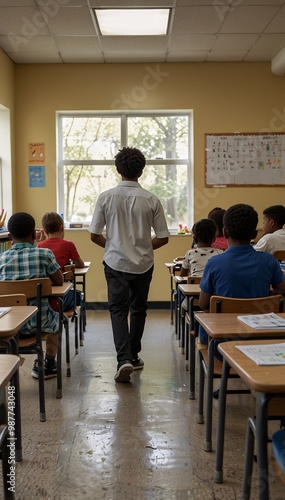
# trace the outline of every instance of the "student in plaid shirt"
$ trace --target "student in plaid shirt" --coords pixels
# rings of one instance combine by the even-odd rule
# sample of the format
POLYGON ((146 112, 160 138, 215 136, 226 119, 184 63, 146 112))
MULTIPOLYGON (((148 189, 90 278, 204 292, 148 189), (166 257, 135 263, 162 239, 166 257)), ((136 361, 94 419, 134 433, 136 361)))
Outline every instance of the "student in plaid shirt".
MULTIPOLYGON (((34 219, 30 214, 23 212, 18 212, 11 216, 8 222, 8 230, 13 240, 13 244, 12 248, 0 254, 0 280, 3 281, 49 277, 54 285, 63 285, 63 276, 52 251, 47 249, 38 248, 33 245, 36 238, 35 223, 34 219)), ((42 300, 42 326, 45 332, 48 332, 46 343, 45 378, 52 378, 57 376, 57 370, 55 358, 57 351, 57 334, 59 330, 59 314, 52 309, 49 304, 49 300, 46 298, 42 300)), ((23 326, 20 331, 20 335, 24 336, 34 333, 36 328, 36 317, 34 317, 23 326)), ((37 360, 35 360, 32 372, 33 378, 38 378, 38 369, 37 360)), ((36 301, 29 301, 31 305, 36 304, 36 301)))

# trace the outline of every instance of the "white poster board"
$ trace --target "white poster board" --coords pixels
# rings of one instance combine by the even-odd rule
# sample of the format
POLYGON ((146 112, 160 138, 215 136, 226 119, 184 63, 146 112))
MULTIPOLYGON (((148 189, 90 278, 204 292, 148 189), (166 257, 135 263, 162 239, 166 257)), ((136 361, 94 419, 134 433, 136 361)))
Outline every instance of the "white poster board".
POLYGON ((234 133, 230 134, 205 134, 205 186, 274 186, 285 186, 285 133, 272 133, 268 134, 260 133, 234 133))

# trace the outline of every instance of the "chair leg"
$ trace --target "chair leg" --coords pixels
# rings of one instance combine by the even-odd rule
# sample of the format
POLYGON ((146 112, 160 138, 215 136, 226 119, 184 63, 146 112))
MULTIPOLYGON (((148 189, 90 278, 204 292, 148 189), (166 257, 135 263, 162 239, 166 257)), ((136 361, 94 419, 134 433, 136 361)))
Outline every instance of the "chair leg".
POLYGON ((57 391, 56 398, 61 400, 62 396, 62 333, 63 319, 60 323, 60 328, 58 334, 57 358, 57 391))
POLYGON ((8 436, 7 409, 5 401, 6 397, 5 388, 2 388, 0 395, 0 423, 1 421, 0 430, 1 449, 2 455, 2 466, 3 482, 4 496, 5 500, 15 499, 14 493, 11 489, 11 480, 14 480, 10 476, 11 472, 9 462, 9 447, 10 442, 8 442, 9 434, 8 436))
POLYGON ((37 345, 37 350, 38 370, 39 392, 40 417, 40 421, 44 422, 45 420, 46 422, 45 401, 45 397, 44 376, 44 364, 43 351, 41 347, 37 345))

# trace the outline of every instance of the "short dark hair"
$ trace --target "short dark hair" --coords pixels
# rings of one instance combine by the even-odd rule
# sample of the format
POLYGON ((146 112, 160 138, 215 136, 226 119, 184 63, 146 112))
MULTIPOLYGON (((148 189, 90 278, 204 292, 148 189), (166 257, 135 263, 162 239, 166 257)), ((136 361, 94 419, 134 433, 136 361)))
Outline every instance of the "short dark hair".
POLYGON ((115 157, 115 165, 119 174, 129 179, 134 179, 141 175, 146 163, 145 157, 139 149, 135 148, 128 147, 124 147, 119 151, 115 157))
POLYGON ((220 207, 214 207, 213 210, 212 208, 208 214, 208 218, 212 219, 212 217, 211 217, 214 212, 218 210, 222 210, 222 208, 220 207))
POLYGON ((246 241, 250 241, 254 234, 258 221, 258 214, 252 206, 245 204, 236 204, 227 209, 224 215, 224 226, 227 230, 229 236, 235 240, 246 241))
POLYGON ((9 232, 13 238, 18 239, 22 239, 30 237, 35 229, 35 219, 29 213, 23 212, 18 212, 13 214, 8 221, 7 227, 9 232))
POLYGON ((223 235, 223 218, 226 211, 225 209, 220 208, 216 208, 209 213, 208 218, 214 221, 217 227, 219 236, 223 235))
POLYGON ((273 220, 277 223, 280 228, 282 228, 285 223, 285 207, 282 205, 275 205, 267 208, 263 210, 263 215, 273 220))
POLYGON ((62 218, 58 213, 54 212, 47 212, 42 218, 42 226, 45 232, 45 233, 50 234, 55 233, 60 230, 60 226, 64 224, 64 222, 62 218))
POLYGON ((216 226, 214 222, 210 219, 201 219, 194 224, 192 228, 192 232, 193 236, 198 243, 198 241, 202 242, 207 243, 211 245, 215 237, 216 231, 216 226))

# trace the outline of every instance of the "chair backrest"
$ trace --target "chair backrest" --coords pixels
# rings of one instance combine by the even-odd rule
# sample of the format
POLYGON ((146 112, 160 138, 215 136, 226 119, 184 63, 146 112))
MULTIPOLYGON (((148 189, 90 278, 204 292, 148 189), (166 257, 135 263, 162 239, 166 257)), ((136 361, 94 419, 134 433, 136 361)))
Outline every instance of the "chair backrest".
POLYGON ((200 282, 202 278, 203 277, 199 277, 189 276, 187 278, 187 284, 200 284, 200 282))
POLYGON ((276 260, 281 261, 285 261, 285 250, 279 250, 281 251, 277 251, 273 252, 273 256, 274 256, 276 260))
POLYGON ((0 307, 15 306, 23 306, 27 305, 27 299, 26 295, 22 294, 11 294, 9 295, 0 295, 0 307))
POLYGON ((74 265, 66 265, 65 267, 64 265, 63 271, 64 281, 73 281, 75 280, 74 271, 74 265))
POLYGON ((258 298, 232 298, 220 296, 212 296, 210 302, 210 313, 223 313, 262 314, 272 312, 278 313, 279 312, 283 312, 284 298, 280 295, 275 295, 258 298))
POLYGON ((28 298, 33 298, 37 297, 38 291, 37 285, 40 284, 41 286, 41 296, 47 296, 51 295, 52 288, 52 284, 49 278, 35 278, 33 279, 22 280, 4 281, 0 281, 0 295, 23 294, 28 298))

